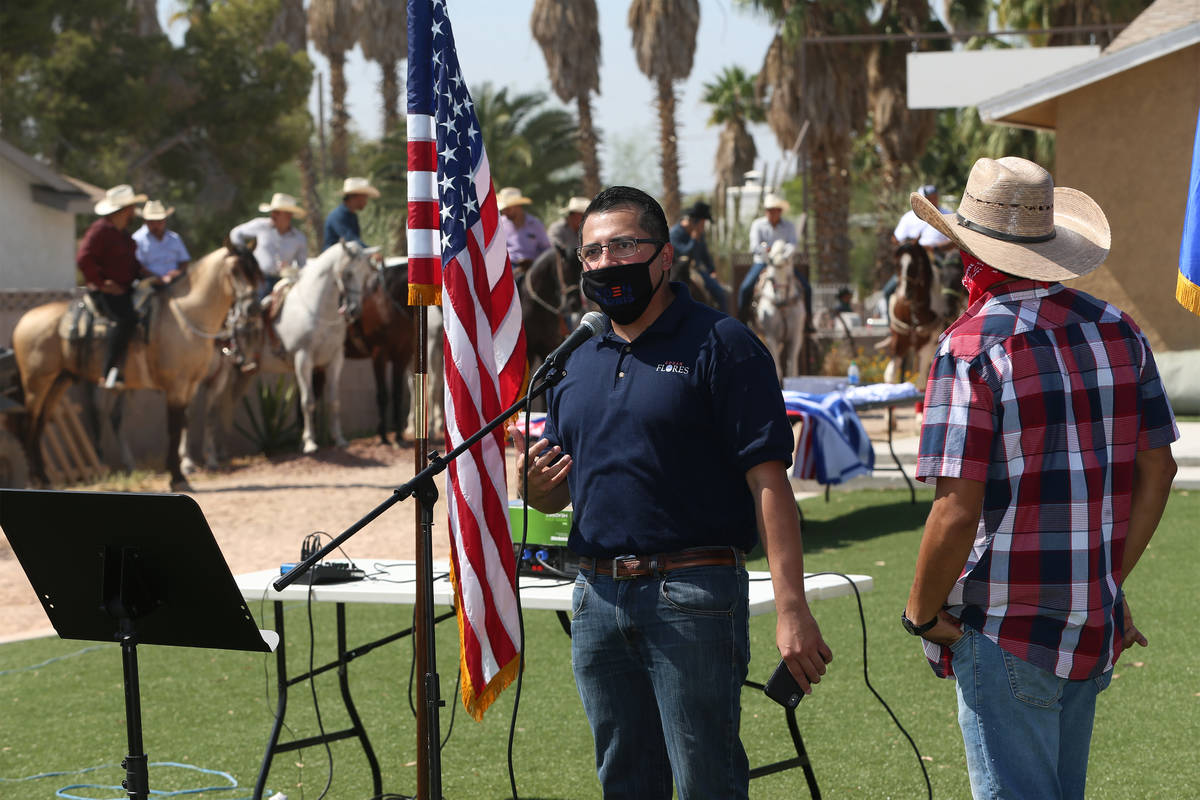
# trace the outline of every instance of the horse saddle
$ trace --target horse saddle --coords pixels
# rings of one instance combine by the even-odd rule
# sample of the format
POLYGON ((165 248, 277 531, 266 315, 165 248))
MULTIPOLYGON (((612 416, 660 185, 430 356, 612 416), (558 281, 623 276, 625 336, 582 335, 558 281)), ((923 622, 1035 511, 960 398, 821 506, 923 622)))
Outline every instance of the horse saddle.
POLYGON ((278 317, 282 309, 285 297, 298 280, 299 270, 294 267, 288 267, 281 270, 280 278, 274 285, 270 294, 265 297, 261 305, 264 323, 273 323, 278 317))
MULTIPOLYGON (((59 321, 58 335, 65 340, 75 342, 106 339, 115 325, 115 321, 108 317, 97 305, 92 293, 88 292, 72 305, 59 321)), ((148 342, 150 317, 153 310, 152 300, 156 290, 147 282, 142 282, 134 289, 133 306, 138 318, 137 335, 148 342)))

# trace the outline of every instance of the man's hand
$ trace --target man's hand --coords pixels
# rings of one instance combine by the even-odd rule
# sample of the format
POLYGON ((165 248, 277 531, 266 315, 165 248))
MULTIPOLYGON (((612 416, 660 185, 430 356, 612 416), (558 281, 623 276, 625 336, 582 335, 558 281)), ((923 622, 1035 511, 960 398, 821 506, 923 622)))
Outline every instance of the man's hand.
POLYGON ((1132 647, 1135 643, 1143 647, 1148 647, 1148 640, 1133 623, 1130 606, 1126 596, 1123 603, 1124 611, 1124 627, 1123 646, 1127 649, 1132 647))
POLYGON ((569 489, 566 479, 573 462, 570 456, 562 452, 559 446, 550 446, 548 440, 542 438, 528 448, 522 429, 515 425, 508 429, 513 438, 517 453, 516 468, 519 482, 523 479, 526 459, 530 459, 528 485, 522 487, 522 496, 528 500, 530 506, 546 513, 553 513, 562 510, 570 501, 569 489))
POLYGON ((961 622, 943 610, 938 613, 938 621, 936 625, 924 634, 922 638, 940 645, 948 647, 956 642, 963 634, 961 622))
POLYGON ((806 695, 812 693, 812 684, 818 683, 833 658, 832 650, 824 641, 817 623, 806 603, 801 608, 780 610, 777 623, 777 646, 797 682, 806 695))
POLYGON ((115 282, 110 279, 105 279, 103 283, 99 286, 102 293, 113 295, 120 295, 125 294, 125 289, 115 282))

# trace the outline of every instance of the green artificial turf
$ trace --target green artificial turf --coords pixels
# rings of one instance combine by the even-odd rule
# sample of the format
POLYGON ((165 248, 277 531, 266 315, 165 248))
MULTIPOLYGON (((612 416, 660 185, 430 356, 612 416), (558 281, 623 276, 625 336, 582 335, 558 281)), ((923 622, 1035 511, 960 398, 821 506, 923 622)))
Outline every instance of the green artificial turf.
MULTIPOLYGON (((1089 778, 1089 798, 1173 798, 1195 796, 1198 771, 1190 744, 1200 726, 1200 645, 1194 633, 1196 533, 1200 530, 1200 493, 1174 492, 1159 532, 1127 586, 1136 620, 1152 644, 1120 659, 1112 686, 1099 700, 1089 778)), ((916 642, 898 625, 930 496, 926 490, 912 506, 905 491, 834 492, 828 504, 820 497, 803 503, 808 569, 870 574, 875 588, 864 596, 871 681, 919 746, 937 798, 969 798, 952 683, 934 678, 916 642)), ((64 786, 84 783, 119 785, 126 748, 120 650, 114 646, 45 638, 0 647, 0 798, 51 798, 64 786), (91 773, 16 780, 25 776, 105 766, 91 773)), ((139 650, 145 747, 152 763, 171 762, 230 773, 240 787, 184 795, 218 799, 250 797, 270 727, 274 698, 274 656, 145 646, 139 650)), ((798 722, 825 797, 921 798, 926 787, 911 747, 863 682, 862 633, 853 596, 815 602, 813 608, 836 655, 828 675, 798 709, 798 722)), ((590 735, 571 676, 568 641, 553 613, 527 612, 528 661, 514 744, 517 785, 522 798, 598 798, 590 735)), ((451 799, 510 797, 506 753, 515 690, 510 687, 478 724, 459 710, 450 729, 457 656, 457 629, 449 621, 439 626, 437 640, 442 691, 450 703, 442 712, 442 733, 451 735, 442 755, 444 796, 451 799)), ((407 696, 412 642, 408 638, 371 652, 350 666, 352 690, 380 760, 386 793, 416 793, 415 725, 407 696)), ((753 766, 792 755, 782 712, 755 691, 745 691, 742 734, 753 766)), ((277 756, 267 787, 294 800, 318 798, 329 774, 323 746, 277 756)), ((369 798, 372 792, 366 761, 353 741, 333 742, 332 798, 369 798)), ((411 607, 350 606, 351 646, 410 625, 411 607)), ((228 785, 226 777, 172 766, 151 766, 151 790, 176 791, 228 785)), ((773 614, 752 619, 752 678, 763 681, 775 663, 773 614)), ((303 603, 286 606, 289 670, 300 671, 308 660, 308 611, 303 603)), ((285 738, 315 735, 316 721, 307 683, 292 689, 285 738)), ((802 798, 808 795, 799 769, 754 780, 753 798, 802 798)), ((315 681, 326 729, 346 725, 333 671, 315 681)), ((316 663, 328 661, 334 651, 334 609, 315 606, 316 663)), ((65 794, 88 798, 122 798, 118 789, 72 789, 65 794)))

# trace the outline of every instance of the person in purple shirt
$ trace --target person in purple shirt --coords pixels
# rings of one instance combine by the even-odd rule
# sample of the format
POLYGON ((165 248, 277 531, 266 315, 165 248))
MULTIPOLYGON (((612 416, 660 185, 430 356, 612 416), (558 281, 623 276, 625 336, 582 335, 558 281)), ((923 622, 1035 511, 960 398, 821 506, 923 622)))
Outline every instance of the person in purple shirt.
POLYGON ((531 199, 523 196, 519 188, 512 187, 504 187, 497 192, 497 207, 502 216, 499 222, 504 235, 509 256, 517 283, 536 257, 552 246, 543 222, 524 208, 532 203, 531 199))

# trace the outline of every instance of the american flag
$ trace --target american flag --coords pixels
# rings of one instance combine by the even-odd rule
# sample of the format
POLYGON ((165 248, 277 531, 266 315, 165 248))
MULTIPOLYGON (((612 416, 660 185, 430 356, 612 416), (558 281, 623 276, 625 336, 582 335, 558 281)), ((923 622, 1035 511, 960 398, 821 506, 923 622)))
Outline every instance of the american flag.
MULTIPOLYGON (((444 0, 409 0, 408 129, 410 302, 436 305, 440 293, 444 320, 447 447, 455 448, 519 398, 525 371, 526 349, 519 303, 503 236, 499 235, 498 212, 480 127, 459 65, 444 0)), ((515 566, 509 525, 503 429, 499 429, 450 465, 447 480, 452 563, 461 644, 462 700, 466 709, 476 720, 519 671, 521 642, 514 582, 515 566)))

